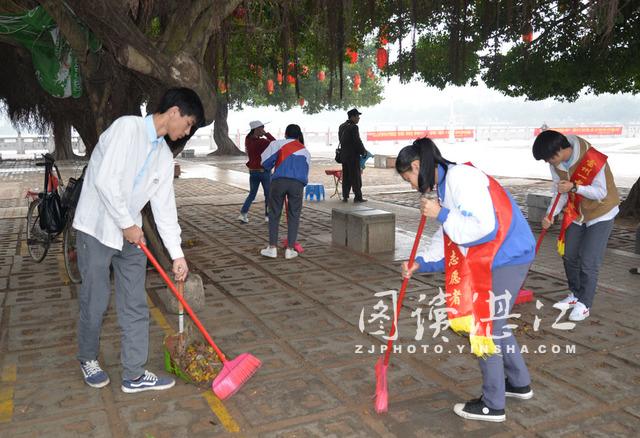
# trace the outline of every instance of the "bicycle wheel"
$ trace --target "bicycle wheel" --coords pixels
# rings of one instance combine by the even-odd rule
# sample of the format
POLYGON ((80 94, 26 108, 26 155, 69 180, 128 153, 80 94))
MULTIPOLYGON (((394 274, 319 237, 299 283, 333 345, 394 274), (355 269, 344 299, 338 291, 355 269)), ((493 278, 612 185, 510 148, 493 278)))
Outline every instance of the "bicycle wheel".
POLYGON ((63 246, 65 267, 68 275, 72 283, 78 284, 81 283, 81 277, 77 263, 76 230, 72 227, 71 223, 68 223, 64 231, 63 246))
POLYGON ((39 263, 44 259, 48 251, 50 244, 50 237, 48 233, 40 228, 39 214, 38 207, 41 201, 38 197, 32 201, 29 207, 27 217, 27 228, 26 232, 27 236, 27 245, 28 251, 33 260, 39 263))

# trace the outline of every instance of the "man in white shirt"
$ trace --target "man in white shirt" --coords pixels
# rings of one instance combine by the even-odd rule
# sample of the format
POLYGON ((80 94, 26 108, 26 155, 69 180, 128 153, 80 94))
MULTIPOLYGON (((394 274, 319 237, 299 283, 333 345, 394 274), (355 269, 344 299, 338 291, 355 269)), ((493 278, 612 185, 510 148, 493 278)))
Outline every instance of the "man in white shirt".
POLYGON ((79 291, 78 356, 85 381, 90 386, 98 388, 106 386, 110 379, 98 364, 99 341, 103 317, 108 307, 111 287, 109 266, 113 267, 118 319, 121 330, 122 391, 129 393, 170 388, 176 383, 172 378, 157 376, 144 368, 148 358, 149 314, 145 289, 146 256, 136 244, 144 241, 141 211, 146 203, 150 202, 159 234, 173 261, 173 272, 177 281, 186 279, 188 268, 181 247, 181 230, 178 223, 173 183, 173 155, 165 139, 173 142, 190 136, 204 122, 204 111, 198 95, 188 88, 172 88, 164 94, 155 112, 147 117, 125 116, 118 118, 101 136, 91 156, 72 227, 77 230, 78 266, 83 280, 79 291))
MULTIPOLYGON (((546 130, 539 134, 534 143, 532 151, 535 159, 549 162, 555 189, 554 196, 561 196, 553 216, 558 215, 565 207, 558 248, 562 256, 570 292, 568 296, 553 305, 559 309, 572 309, 568 318, 572 321, 581 321, 589 317, 596 292, 599 269, 602 263, 610 234, 613 228, 615 217, 619 211, 619 194, 606 156, 598 151, 583 138, 573 135, 566 136, 554 130, 546 130)), ((547 219, 551 208, 551 204, 542 222, 542 227, 547 230, 553 222, 553 218, 547 219)))

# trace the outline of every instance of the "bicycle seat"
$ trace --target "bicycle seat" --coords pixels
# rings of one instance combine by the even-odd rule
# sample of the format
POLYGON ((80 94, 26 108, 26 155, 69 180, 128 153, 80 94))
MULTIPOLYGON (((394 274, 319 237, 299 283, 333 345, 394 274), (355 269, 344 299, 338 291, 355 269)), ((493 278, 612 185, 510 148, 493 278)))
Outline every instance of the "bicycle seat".
POLYGON ((55 160, 54 156, 50 153, 46 153, 42 155, 45 159, 46 161, 51 163, 55 162, 55 160))

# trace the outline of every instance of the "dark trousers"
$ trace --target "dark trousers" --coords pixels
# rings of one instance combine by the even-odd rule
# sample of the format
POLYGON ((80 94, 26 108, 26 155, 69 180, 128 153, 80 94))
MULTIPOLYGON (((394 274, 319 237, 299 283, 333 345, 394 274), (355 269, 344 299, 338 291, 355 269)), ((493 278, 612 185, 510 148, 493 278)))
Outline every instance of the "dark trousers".
POLYGON ((241 213, 245 214, 248 213, 249 209, 257 194, 260 185, 262 184, 265 201, 265 216, 267 215, 270 184, 271 175, 269 171, 250 170, 250 191, 241 209, 241 213))
POLYGON ((269 244, 272 246, 277 246, 278 240, 279 224, 285 198, 288 200, 287 220, 288 230, 288 245, 292 248, 296 241, 303 201, 303 194, 304 184, 298 180, 287 178, 279 178, 272 181, 269 196, 269 244))
POLYGON ((361 190, 362 186, 361 172, 359 159, 353 159, 343 160, 342 167, 343 174, 342 177, 342 193, 343 199, 348 199, 351 190, 353 190, 355 199, 359 200, 363 199, 361 190))
POLYGON ((596 291, 599 269, 603 260, 608 240, 614 224, 614 219, 606 221, 602 221, 588 227, 584 224, 580 225, 572 224, 566 229, 565 244, 564 265, 570 290, 587 308, 591 308, 596 291))

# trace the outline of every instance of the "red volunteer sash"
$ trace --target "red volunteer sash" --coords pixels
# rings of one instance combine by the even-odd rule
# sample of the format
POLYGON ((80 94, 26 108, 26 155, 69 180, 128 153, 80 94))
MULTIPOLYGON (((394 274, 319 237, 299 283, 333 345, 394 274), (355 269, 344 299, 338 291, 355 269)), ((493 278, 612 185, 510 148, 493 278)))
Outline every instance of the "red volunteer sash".
MULTIPOLYGON (((591 185, 595 177, 606 163, 608 157, 591 146, 586 152, 580 161, 575 171, 570 177, 570 181, 574 182, 579 185, 591 185)), ((566 230, 572 222, 581 216, 580 211, 580 204, 583 197, 575 193, 569 192, 567 204, 563 212, 564 213, 557 245, 558 253, 563 257, 565 249, 565 238, 566 230)))
MULTIPOLYGON (((465 258, 457 245, 444 233, 445 251, 445 271, 448 317, 452 331, 470 333, 471 351, 479 357, 486 357, 496 353, 496 347, 492 338, 492 325, 491 316, 492 266, 494 258, 505 239, 512 221, 512 206, 508 195, 495 179, 487 175, 490 181, 489 190, 495 211, 498 228, 496 237, 491 241, 469 248, 465 258)), ((514 294, 518 291, 509 291, 514 294)), ((499 295, 505 291, 499 291, 499 295)))
POLYGON ((293 140, 282 147, 278 152, 278 154, 274 168, 274 170, 278 168, 281 163, 287 158, 299 150, 304 149, 304 145, 297 140, 293 140))

